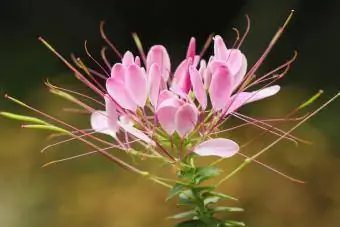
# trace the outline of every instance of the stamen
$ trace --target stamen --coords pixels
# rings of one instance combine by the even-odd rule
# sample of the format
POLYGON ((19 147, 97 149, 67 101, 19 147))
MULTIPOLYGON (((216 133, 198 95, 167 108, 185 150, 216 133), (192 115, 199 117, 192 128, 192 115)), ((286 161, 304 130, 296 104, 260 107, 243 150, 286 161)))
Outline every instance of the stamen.
MULTIPOLYGON (((306 117, 308 114, 305 115, 301 117, 293 118, 287 118, 269 119, 262 119, 259 121, 266 122, 280 122, 285 121, 283 122, 290 121, 298 121, 306 117)), ((245 123, 234 126, 223 130, 221 130, 214 132, 209 133, 209 136, 218 134, 226 132, 229 132, 243 127, 246 126, 250 125, 251 123, 247 122, 249 123, 245 123)), ((308 141, 306 142, 310 143, 312 142, 308 141)))
POLYGON ((100 84, 102 83, 99 83, 97 79, 91 74, 87 67, 80 58, 77 58, 76 60, 78 63, 81 69, 85 70, 84 71, 97 86, 104 92, 105 92, 105 88, 100 84))
POLYGON ((52 84, 47 80, 45 83, 45 85, 49 87, 50 88, 51 88, 64 91, 67 92, 77 95, 92 101, 100 105, 106 107, 104 106, 106 105, 101 102, 91 97, 81 93, 71 90, 64 88, 62 88, 52 84))
POLYGON ((101 50, 101 56, 109 71, 110 70, 111 70, 112 67, 110 63, 107 58, 106 53, 107 48, 105 47, 104 46, 101 50))
POLYGON ((101 91, 84 76, 73 66, 61 55, 49 44, 41 37, 39 37, 38 40, 42 42, 46 47, 60 59, 69 69, 75 73, 76 78, 83 82, 83 83, 89 87, 98 94, 103 97, 104 97, 104 93, 101 91))
POLYGON ((233 46, 232 44, 232 49, 234 49, 236 45, 240 38, 240 34, 238 29, 236 28, 232 28, 233 32, 234 30, 236 34, 236 36, 233 46))
POLYGON ((86 53, 90 59, 92 59, 95 63, 96 64, 100 67, 100 70, 101 68, 103 72, 109 77, 110 77, 110 75, 100 63, 91 55, 87 47, 87 40, 85 40, 84 44, 84 48, 86 53))
POLYGON ((243 43, 248 34, 250 30, 250 26, 251 24, 249 16, 246 14, 245 17, 246 17, 247 25, 246 30, 239 43, 237 47, 237 49, 239 49, 243 43))
MULTIPOLYGON (((242 120, 249 120, 255 124, 258 123, 262 124, 267 127, 268 127, 269 132, 272 132, 271 129, 275 130, 281 133, 286 133, 285 131, 278 128, 273 125, 268 124, 260 120, 254 118, 248 117, 250 116, 243 115, 239 113, 234 113, 233 116, 235 116, 240 117, 245 119, 242 120)), ((288 137, 289 137, 297 141, 307 144, 310 144, 310 142, 302 139, 298 138, 295 136, 289 134, 288 137)), ((257 124, 256 126, 258 126, 257 124)))
MULTIPOLYGON (((300 180, 299 180, 295 178, 291 177, 284 173, 266 164, 255 159, 253 159, 254 162, 274 172, 285 178, 286 178, 291 181, 294 182, 302 184, 304 184, 307 182, 300 180)), ((246 155, 239 152, 237 154, 246 158, 247 159, 251 158, 250 157, 246 155)))
MULTIPOLYGON (((99 77, 102 79, 107 80, 107 76, 101 73, 100 73, 97 71, 88 67, 85 68, 89 71, 89 73, 99 77)), ((71 54, 71 58, 75 65, 79 68, 83 70, 84 70, 80 64, 79 65, 78 59, 81 59, 78 57, 77 59, 74 54, 71 54)))
POLYGON ((100 32, 101 36, 105 42, 109 45, 114 52, 119 58, 120 59, 122 59, 122 55, 118 50, 109 40, 106 35, 104 30, 104 26, 105 22, 103 21, 101 21, 100 24, 100 32))
POLYGON ((206 40, 204 45, 201 51, 200 50, 199 59, 201 59, 209 47, 210 45, 213 40, 214 33, 211 33, 206 40))
POLYGON ((271 148, 279 142, 286 136, 292 132, 304 123, 323 109, 340 96, 340 92, 339 92, 329 100, 298 123, 283 135, 270 144, 260 151, 254 155, 249 158, 248 158, 233 171, 217 183, 216 186, 218 186, 233 176, 238 172, 241 170, 255 159, 271 148))
POLYGON ((132 33, 132 36, 139 52, 142 60, 145 66, 147 65, 146 58, 146 56, 143 48, 142 43, 139 38, 137 34, 138 33, 132 33))
POLYGON ((292 10, 285 22, 283 26, 279 28, 279 29, 272 39, 267 47, 267 48, 259 59, 254 65, 248 72, 245 77, 246 78, 252 75, 253 75, 263 62, 271 50, 274 46, 277 41, 282 34, 285 28, 288 24, 292 17, 294 12, 294 10, 292 10))
MULTIPOLYGON (((239 119, 251 124, 252 125, 264 130, 267 132, 267 131, 275 135, 279 136, 283 135, 272 130, 270 129, 272 128, 267 128, 256 123, 259 123, 257 122, 250 121, 245 118, 234 113, 230 114, 233 116, 234 116, 239 119)), ((283 138, 291 141, 295 143, 296 146, 298 144, 296 140, 292 138, 290 138, 293 136, 289 135, 291 137, 287 137, 283 138)), ((277 130, 279 130, 278 128, 277 130)))

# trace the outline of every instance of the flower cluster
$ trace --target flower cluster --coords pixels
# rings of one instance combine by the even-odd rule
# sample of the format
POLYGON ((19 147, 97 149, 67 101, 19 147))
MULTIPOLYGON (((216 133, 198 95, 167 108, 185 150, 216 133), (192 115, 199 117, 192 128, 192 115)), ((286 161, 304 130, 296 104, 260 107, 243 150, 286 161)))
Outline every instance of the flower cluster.
POLYGON ((162 146, 162 142, 156 139, 167 137, 171 142, 173 137, 179 137, 180 141, 200 141, 196 144, 190 143, 191 147, 189 152, 182 146, 179 152, 186 155, 191 151, 202 156, 213 155, 223 157, 230 157, 240 150, 238 144, 229 139, 221 138, 210 138, 209 134, 218 129, 218 125, 229 115, 245 104, 271 96, 277 93, 280 89, 279 85, 268 86, 258 90, 249 92, 243 90, 247 87, 249 80, 247 73, 247 60, 244 54, 238 49, 228 49, 220 36, 216 35, 213 39, 214 43, 214 54, 206 61, 196 54, 196 44, 195 39, 191 38, 187 51, 186 57, 172 74, 170 57, 165 47, 161 45, 152 46, 147 54, 143 68, 140 58, 127 51, 122 58, 121 63, 115 63, 111 69, 111 75, 106 81, 105 101, 106 105, 106 111, 93 111, 91 118, 91 124, 93 129, 98 132, 108 134, 118 140, 117 132, 122 131, 152 147, 162 146), (162 128, 157 128, 158 123, 162 128), (207 104, 209 99, 211 104, 207 104))

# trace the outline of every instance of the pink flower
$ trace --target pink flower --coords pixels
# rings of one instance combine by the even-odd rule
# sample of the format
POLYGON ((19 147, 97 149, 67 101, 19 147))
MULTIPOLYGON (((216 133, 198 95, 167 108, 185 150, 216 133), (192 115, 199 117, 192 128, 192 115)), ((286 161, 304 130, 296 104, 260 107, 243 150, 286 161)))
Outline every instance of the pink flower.
POLYGON ((148 91, 147 90, 147 78, 145 69, 136 64, 131 53, 127 52, 123 57, 122 64, 116 63, 112 68, 111 72, 111 76, 106 82, 106 87, 109 94, 122 108, 127 109, 132 111, 136 111, 137 106, 142 107, 145 105, 147 98, 148 91))
MULTIPOLYGON (((214 36, 214 53, 209 59, 208 63, 196 54, 196 40, 191 38, 187 51, 186 58, 179 65, 171 77, 170 57, 166 49, 163 45, 152 46, 144 60, 146 71, 142 66, 139 58, 128 51, 124 55, 121 63, 114 64, 111 70, 111 75, 106 82, 107 95, 105 96, 106 106, 106 111, 96 111, 92 113, 91 120, 92 127, 95 131, 107 134, 115 137, 120 129, 143 142, 153 146, 161 146, 161 142, 154 139, 154 133, 158 132, 157 126, 158 122, 168 137, 176 133, 180 138, 189 140, 193 137, 208 135, 216 126, 216 122, 219 122, 217 117, 222 118, 236 111, 243 105, 274 95, 279 91, 280 87, 276 85, 250 92, 237 90, 246 80, 247 60, 244 54, 238 49, 228 49, 220 36, 214 36), (207 113, 213 113, 216 118, 206 122, 207 113), (120 121, 121 117, 129 119, 128 123, 120 121), (133 125, 138 125, 142 130, 137 129, 133 125), (167 84, 172 85, 169 89, 167 84), (210 98, 211 110, 209 107, 210 98)), ((232 140, 221 138, 216 138, 202 141, 193 145, 193 152, 201 156, 213 155, 223 157, 229 157, 238 152, 239 146, 232 140)))
POLYGON ((196 107, 192 104, 179 99, 176 95, 168 91, 163 91, 163 94, 161 94, 161 100, 156 112, 156 116, 164 130, 171 136, 176 130, 180 137, 184 137, 190 133, 195 128, 198 118, 198 111, 196 107))

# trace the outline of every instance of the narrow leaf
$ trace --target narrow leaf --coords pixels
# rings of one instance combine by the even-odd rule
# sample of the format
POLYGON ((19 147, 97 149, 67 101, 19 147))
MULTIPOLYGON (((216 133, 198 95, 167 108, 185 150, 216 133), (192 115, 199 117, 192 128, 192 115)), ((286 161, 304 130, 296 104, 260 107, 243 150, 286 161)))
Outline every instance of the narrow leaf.
POLYGON ((211 196, 206 198, 205 198, 203 202, 204 202, 204 205, 207 205, 213 203, 217 203, 220 199, 220 197, 216 196, 211 196))
POLYGON ((224 199, 228 199, 236 201, 238 201, 238 199, 226 194, 218 192, 210 192, 211 195, 214 195, 224 199))
POLYGON ((166 201, 167 201, 179 194, 180 192, 184 190, 184 185, 180 184, 175 184, 169 192, 169 194, 166 199, 166 201))
POLYGON ((226 221, 224 224, 225 226, 232 227, 242 226, 246 226, 245 223, 237 221, 226 221))
POLYGON ((180 219, 187 218, 191 218, 197 215, 196 211, 195 210, 192 210, 188 211, 176 214, 167 218, 171 219, 180 219))
POLYGON ((39 129, 53 131, 61 133, 68 133, 66 134, 70 133, 66 130, 56 126, 50 125, 25 125, 21 126, 24 128, 35 129, 39 129))
POLYGON ((11 119, 25 122, 30 122, 40 124, 48 124, 48 123, 44 121, 37 118, 28 116, 15 114, 7 112, 0 112, 0 115, 11 119))
POLYGON ((215 212, 243 212, 244 210, 243 208, 235 207, 225 207, 219 206, 221 207, 215 207, 212 209, 214 213, 215 212))

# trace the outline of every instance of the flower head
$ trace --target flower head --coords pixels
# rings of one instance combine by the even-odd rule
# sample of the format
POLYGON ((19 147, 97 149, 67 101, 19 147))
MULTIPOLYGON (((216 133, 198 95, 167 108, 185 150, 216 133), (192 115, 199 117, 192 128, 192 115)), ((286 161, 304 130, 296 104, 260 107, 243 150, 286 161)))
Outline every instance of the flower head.
POLYGON ((194 153, 202 156, 213 155, 223 157, 230 157, 240 149, 237 143, 229 139, 211 138, 211 131, 218 131, 218 126, 228 115, 232 114, 244 105, 276 94, 281 88, 277 85, 265 87, 255 91, 244 91, 244 88, 251 85, 246 74, 247 70, 247 60, 244 54, 238 49, 228 49, 220 36, 216 35, 213 39, 214 43, 214 52, 207 63, 196 54, 196 42, 194 38, 190 40, 185 59, 179 65, 172 74, 170 57, 165 47, 161 45, 156 45, 151 47, 144 60, 145 65, 141 64, 139 58, 128 51, 124 54, 122 60, 111 67, 110 77, 106 79, 105 101, 106 105, 106 111, 93 111, 91 118, 91 123, 93 130, 116 137, 120 129, 144 143, 155 146, 164 146, 164 140, 174 142, 172 138, 178 136, 182 141, 191 141, 187 147, 180 147, 187 155, 194 153), (129 124, 121 123, 121 118, 128 119, 129 124))

